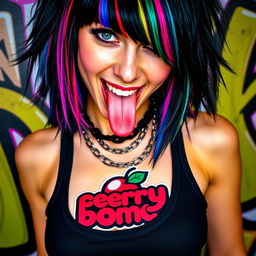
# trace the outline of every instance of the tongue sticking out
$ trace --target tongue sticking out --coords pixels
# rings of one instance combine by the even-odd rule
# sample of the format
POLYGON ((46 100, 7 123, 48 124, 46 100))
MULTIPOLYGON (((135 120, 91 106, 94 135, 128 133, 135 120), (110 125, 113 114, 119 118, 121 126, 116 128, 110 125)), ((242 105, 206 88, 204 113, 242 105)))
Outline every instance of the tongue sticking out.
POLYGON ((111 128, 114 134, 121 137, 127 136, 131 134, 135 127, 136 121, 136 92, 132 95, 128 96, 119 96, 108 90, 107 96, 108 98, 108 117, 110 125, 111 128))

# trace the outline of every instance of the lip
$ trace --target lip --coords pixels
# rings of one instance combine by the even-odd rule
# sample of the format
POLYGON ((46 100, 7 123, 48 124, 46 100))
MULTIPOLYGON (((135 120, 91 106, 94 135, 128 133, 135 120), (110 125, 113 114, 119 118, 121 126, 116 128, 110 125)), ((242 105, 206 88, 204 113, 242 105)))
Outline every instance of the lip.
MULTIPOLYGON (((123 90, 124 87, 117 85, 113 83, 109 82, 102 78, 100 78, 101 82, 101 88, 104 100, 106 104, 107 105, 108 105, 108 101, 107 92, 106 83, 107 83, 114 87, 117 86, 116 88, 122 90, 123 90)), ((138 101, 138 99, 140 96, 142 92, 142 88, 145 86, 139 86, 137 87, 129 87, 129 89, 127 89, 127 86, 125 90, 137 90, 136 95, 136 101, 138 101)))
POLYGON ((117 89, 123 90, 124 91, 128 91, 141 89, 144 85, 140 86, 136 86, 128 87, 122 86, 108 81, 102 78, 101 79, 103 83, 105 83, 109 84, 111 86, 116 88, 117 89))

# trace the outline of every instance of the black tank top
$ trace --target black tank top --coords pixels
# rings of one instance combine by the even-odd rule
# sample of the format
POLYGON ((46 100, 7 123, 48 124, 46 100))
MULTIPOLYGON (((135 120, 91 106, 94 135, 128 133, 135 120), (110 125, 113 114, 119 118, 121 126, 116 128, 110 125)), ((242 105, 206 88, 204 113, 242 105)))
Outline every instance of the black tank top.
POLYGON ((166 204, 160 213, 158 217, 144 225, 131 229, 112 231, 106 231, 89 228, 82 225, 75 220, 68 209, 68 197, 69 185, 72 167, 73 153, 73 136, 62 133, 61 142, 60 165, 56 185, 52 196, 47 206, 46 211, 47 221, 46 225, 45 242, 46 249, 49 255, 58 256, 72 255, 83 256, 132 256, 157 256, 200 256, 201 250, 206 242, 207 232, 207 223, 206 212, 207 204, 192 174, 186 158, 181 130, 171 145, 173 168, 171 194, 166 204))

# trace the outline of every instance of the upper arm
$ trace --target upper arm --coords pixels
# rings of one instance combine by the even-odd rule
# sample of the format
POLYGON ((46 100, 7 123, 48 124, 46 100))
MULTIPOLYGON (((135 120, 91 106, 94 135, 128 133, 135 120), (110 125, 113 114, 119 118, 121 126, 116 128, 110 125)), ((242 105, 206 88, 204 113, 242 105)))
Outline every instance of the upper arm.
POLYGON ((211 256, 229 256, 244 256, 245 254, 242 235, 242 224, 240 204, 240 191, 241 169, 241 165, 239 149, 239 141, 236 131, 228 121, 221 117, 217 116, 215 121, 212 120, 210 124, 208 123, 203 129, 202 136, 197 144, 205 156, 202 164, 207 172, 209 179, 208 187, 205 193, 205 197, 208 205, 207 211, 208 227, 208 248, 211 256))
POLYGON ((43 183, 44 185, 48 175, 48 171, 51 165, 51 161, 47 160, 45 144, 41 138, 40 133, 32 134, 25 138, 22 142, 17 148, 15 152, 15 160, 19 175, 21 186, 30 206, 31 211, 32 215, 36 239, 37 249, 38 256, 47 255, 44 244, 44 239, 46 220, 45 211, 47 203, 44 196, 44 192, 43 183))
POLYGON ((213 164, 211 172, 211 182, 206 193, 206 199, 208 203, 208 215, 207 213, 209 227, 208 240, 208 244, 210 255, 227 255, 227 251, 231 255, 245 255, 242 238, 242 225, 240 203, 240 191, 241 169, 241 163, 240 158, 238 137, 236 132, 232 126, 222 120, 223 125, 223 130, 219 131, 220 141, 216 148, 210 157, 213 164))

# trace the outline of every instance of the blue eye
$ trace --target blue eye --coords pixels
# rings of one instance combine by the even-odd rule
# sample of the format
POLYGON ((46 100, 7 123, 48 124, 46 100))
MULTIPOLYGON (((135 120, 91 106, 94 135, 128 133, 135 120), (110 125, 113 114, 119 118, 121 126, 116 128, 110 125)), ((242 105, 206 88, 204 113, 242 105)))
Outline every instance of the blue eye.
POLYGON ((115 34, 115 33, 108 29, 100 28, 93 28, 92 27, 91 32, 96 38, 98 40, 104 43, 115 43, 119 42, 118 38, 115 34))
POLYGON ((99 33, 98 34, 99 38, 105 41, 115 41, 116 39, 116 38, 112 33, 106 32, 101 32, 99 33))

